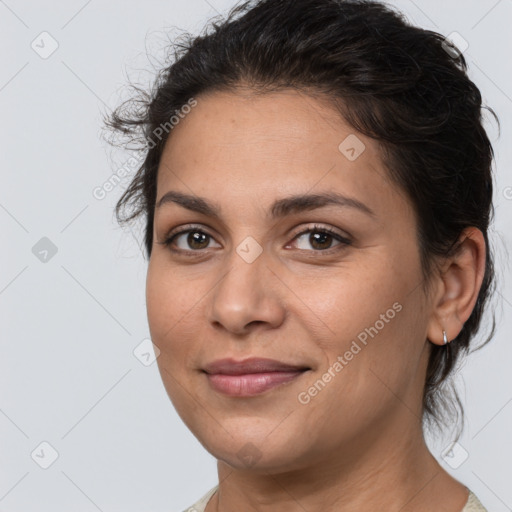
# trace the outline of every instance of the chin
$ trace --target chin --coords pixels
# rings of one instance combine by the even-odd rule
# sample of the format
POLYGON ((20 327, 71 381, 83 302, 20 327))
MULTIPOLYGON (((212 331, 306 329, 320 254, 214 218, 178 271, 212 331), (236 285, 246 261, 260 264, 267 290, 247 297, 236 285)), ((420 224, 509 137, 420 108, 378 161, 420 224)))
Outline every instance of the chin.
POLYGON ((294 436, 289 427, 279 431, 275 428, 279 421, 268 422, 264 429, 261 423, 256 429, 255 425, 250 426, 247 421, 238 424, 223 422, 222 426, 216 423, 216 428, 204 428, 204 420, 197 429, 195 425, 188 426, 205 449, 217 459, 238 470, 247 470, 253 472, 270 473, 280 473, 306 466, 309 459, 307 446, 301 447, 299 443, 304 441, 304 434, 298 430, 294 436), (300 464, 302 459, 305 464, 300 464))

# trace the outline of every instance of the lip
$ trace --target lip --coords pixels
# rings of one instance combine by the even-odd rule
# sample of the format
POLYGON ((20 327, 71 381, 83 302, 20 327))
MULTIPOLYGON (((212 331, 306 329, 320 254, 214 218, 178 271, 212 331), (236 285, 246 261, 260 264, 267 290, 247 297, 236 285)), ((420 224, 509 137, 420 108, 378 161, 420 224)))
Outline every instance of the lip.
POLYGON ((208 380, 213 389, 225 395, 242 397, 259 395, 264 392, 294 380, 298 378, 311 368, 301 365, 289 364, 267 358, 251 358, 241 361, 237 361, 233 359, 221 359, 207 365, 203 370, 206 374, 208 380))
POLYGON ((257 358, 253 357, 240 361, 230 358, 220 359, 206 365, 203 369, 207 374, 239 375, 261 373, 299 371, 309 369, 306 365, 298 364, 290 364, 275 360, 266 358, 257 358))

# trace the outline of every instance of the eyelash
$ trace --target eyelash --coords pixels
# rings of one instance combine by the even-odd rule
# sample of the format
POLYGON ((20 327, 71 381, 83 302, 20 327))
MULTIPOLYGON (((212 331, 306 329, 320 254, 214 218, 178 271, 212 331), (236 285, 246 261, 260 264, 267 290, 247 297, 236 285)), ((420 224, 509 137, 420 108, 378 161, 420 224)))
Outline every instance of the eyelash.
MULTIPOLYGON (((296 234, 291 241, 293 241, 301 236, 311 232, 331 235, 335 239, 340 242, 340 244, 325 250, 306 250, 304 251, 311 252, 321 253, 329 255, 332 253, 352 244, 352 241, 342 236, 330 228, 325 226, 315 224, 309 228, 296 234)), ((171 246, 175 239, 181 235, 192 232, 203 234, 211 238, 213 238, 210 234, 206 232, 199 226, 194 225, 190 225, 185 228, 175 233, 171 232, 163 242, 157 242, 169 248, 170 251, 184 255, 194 257, 205 249, 195 250, 174 249, 171 246)))

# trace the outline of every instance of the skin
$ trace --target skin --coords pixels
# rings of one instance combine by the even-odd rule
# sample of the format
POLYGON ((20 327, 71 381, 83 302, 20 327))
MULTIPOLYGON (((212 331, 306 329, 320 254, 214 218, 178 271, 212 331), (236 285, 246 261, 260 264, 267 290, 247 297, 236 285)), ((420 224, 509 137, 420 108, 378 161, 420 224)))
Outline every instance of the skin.
POLYGON ((377 142, 355 132, 326 101, 295 91, 280 91, 257 96, 243 89, 233 92, 216 92, 197 97, 198 104, 173 130, 165 146, 158 173, 157 201, 170 190, 205 198, 221 207, 219 218, 191 211, 171 201, 155 209, 154 242, 148 268, 146 296, 151 338, 161 352, 157 360, 165 388, 180 417, 207 450, 217 458, 220 488, 207 505, 206 512, 330 511, 359 512, 363 510, 460 512, 469 492, 437 463, 425 444, 421 423, 421 402, 429 351, 433 343, 442 345, 444 328, 450 341, 456 337, 474 307, 483 278, 486 246, 481 231, 469 227, 463 234, 464 241, 457 256, 443 263, 428 295, 423 289, 414 211, 408 198, 388 179, 377 142), (205 364, 224 357, 242 358, 265 357, 312 368, 296 380, 252 397, 228 397, 213 390, 201 369, 205 364), (328 191, 352 196, 373 210, 374 217, 354 208, 331 205, 271 219, 266 215, 273 201, 292 195, 328 191), (306 405, 298 402, 298 394, 307 390, 347 351, 360 332, 373 325, 396 303, 403 307, 367 343, 306 405), (191 223, 209 236, 187 243, 187 233, 178 237, 170 247, 163 244, 170 232, 191 223), (351 133, 365 144, 365 150, 351 162, 337 147, 351 133), (317 243, 309 232, 314 222, 332 229, 352 242, 347 246, 328 236, 317 243), (235 251, 249 236, 256 240, 263 252, 250 264, 235 251), (251 462, 237 454, 252 452, 251 462))

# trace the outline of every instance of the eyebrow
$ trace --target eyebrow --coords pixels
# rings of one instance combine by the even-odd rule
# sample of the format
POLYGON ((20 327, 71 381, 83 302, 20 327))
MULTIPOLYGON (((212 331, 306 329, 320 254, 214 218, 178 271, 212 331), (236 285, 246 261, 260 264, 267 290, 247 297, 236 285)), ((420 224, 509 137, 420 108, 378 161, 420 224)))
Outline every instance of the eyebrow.
MULTIPOLYGON (((330 205, 334 205, 356 209, 374 218, 376 217, 375 212, 369 207, 357 199, 333 192, 326 192, 315 194, 303 194, 290 196, 276 200, 271 206, 270 211, 270 217, 273 219, 280 218, 295 213, 317 209, 330 205)), ((168 203, 175 203, 187 209, 201 214, 219 219, 221 216, 221 207, 216 203, 211 202, 204 198, 175 191, 168 191, 156 204, 157 209, 168 203)))

